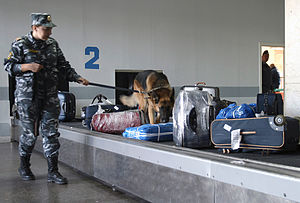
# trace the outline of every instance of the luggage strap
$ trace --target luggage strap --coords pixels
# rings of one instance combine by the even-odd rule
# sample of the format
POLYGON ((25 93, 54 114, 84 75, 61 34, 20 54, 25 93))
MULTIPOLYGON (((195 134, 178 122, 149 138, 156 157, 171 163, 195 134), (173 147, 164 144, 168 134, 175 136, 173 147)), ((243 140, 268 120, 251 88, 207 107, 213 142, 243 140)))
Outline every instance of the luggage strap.
POLYGON ((159 125, 157 125, 158 129, 158 135, 157 139, 158 143, 160 141, 160 137, 161 131, 160 133, 161 130, 159 125))

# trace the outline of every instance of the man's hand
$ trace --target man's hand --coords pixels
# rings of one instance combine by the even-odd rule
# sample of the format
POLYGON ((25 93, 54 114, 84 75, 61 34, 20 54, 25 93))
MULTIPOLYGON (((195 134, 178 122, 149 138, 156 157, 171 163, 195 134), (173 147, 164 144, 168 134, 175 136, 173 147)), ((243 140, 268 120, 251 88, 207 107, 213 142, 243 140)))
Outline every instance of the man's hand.
POLYGON ((44 66, 36 63, 31 63, 29 64, 22 64, 21 67, 21 71, 23 72, 30 71, 35 72, 35 73, 40 71, 43 67, 44 66))
POLYGON ((77 82, 86 86, 89 84, 89 81, 84 78, 80 77, 77 82))

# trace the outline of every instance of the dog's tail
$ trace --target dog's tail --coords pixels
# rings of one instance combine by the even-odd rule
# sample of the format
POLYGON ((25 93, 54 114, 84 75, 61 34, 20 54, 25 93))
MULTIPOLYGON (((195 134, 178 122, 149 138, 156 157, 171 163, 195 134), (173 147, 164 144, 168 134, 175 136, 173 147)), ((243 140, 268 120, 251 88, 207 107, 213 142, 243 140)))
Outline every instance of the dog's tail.
POLYGON ((136 94, 133 94, 129 96, 124 95, 120 96, 120 101, 123 102, 121 103, 130 107, 136 107, 138 105, 138 101, 135 95, 136 94))

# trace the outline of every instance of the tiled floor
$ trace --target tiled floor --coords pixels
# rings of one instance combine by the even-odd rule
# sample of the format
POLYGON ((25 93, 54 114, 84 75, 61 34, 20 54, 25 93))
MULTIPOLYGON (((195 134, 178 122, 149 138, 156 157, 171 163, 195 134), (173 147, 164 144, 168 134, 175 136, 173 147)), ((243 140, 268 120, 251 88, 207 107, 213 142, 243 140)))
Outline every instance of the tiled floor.
POLYGON ((0 143, 0 202, 77 202, 99 202, 112 203, 135 202, 144 202, 141 200, 118 191, 114 191, 109 187, 74 171, 73 169, 61 164, 59 166, 61 174, 68 178, 70 184, 64 185, 59 185, 52 183, 47 183, 47 163, 42 154, 35 152, 32 154, 31 161, 31 168, 37 179, 33 181, 25 181, 21 180, 17 171, 19 164, 19 159, 17 143, 13 142, 14 143, 0 143))

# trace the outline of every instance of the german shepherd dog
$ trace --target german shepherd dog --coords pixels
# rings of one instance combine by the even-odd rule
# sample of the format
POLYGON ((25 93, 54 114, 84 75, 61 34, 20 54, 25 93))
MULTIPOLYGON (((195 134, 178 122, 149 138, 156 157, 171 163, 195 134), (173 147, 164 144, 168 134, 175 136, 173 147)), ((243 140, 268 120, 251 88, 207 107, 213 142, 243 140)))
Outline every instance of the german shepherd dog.
POLYGON ((169 118, 172 114, 172 110, 174 105, 174 88, 171 88, 167 78, 163 73, 159 73, 153 70, 147 70, 137 74, 134 80, 133 88, 141 93, 134 93, 130 96, 121 96, 120 99, 122 103, 128 106, 133 107, 137 105, 139 106, 139 109, 143 111, 145 115, 145 123, 151 123, 149 124, 160 123, 164 123, 169 122, 169 118))

